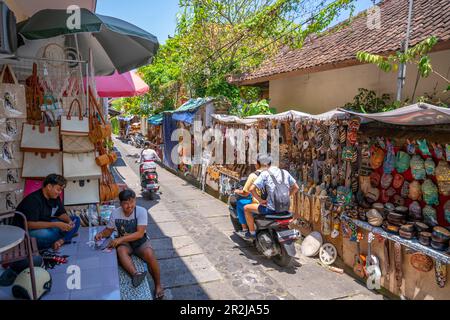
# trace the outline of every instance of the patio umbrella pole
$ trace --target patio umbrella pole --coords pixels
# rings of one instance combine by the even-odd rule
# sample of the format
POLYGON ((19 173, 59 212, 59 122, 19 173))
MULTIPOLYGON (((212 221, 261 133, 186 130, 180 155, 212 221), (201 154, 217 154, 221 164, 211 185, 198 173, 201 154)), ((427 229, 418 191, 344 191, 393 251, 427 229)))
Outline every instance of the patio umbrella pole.
MULTIPOLYGON (((80 83, 82 87, 81 89, 82 93, 82 100, 84 99, 88 96, 86 96, 84 94, 83 86, 84 88, 83 79, 83 73, 81 64, 79 65, 80 79, 80 83)), ((74 34, 74 38, 77 52, 78 55, 80 55, 78 39, 78 35, 76 34, 74 34)), ((86 103, 89 103, 88 102, 88 100, 86 99, 86 103)), ((86 104, 86 109, 88 105, 86 104)))

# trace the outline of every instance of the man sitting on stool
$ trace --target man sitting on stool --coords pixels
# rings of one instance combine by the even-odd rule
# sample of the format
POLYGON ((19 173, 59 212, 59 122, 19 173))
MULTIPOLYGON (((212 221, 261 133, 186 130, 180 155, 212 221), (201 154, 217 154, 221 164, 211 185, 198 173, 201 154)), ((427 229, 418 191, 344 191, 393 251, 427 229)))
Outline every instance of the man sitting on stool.
MULTIPOLYGON (((45 250, 50 248, 57 250, 66 243, 69 243, 76 234, 80 226, 80 217, 70 217, 66 212, 60 197, 67 183, 64 177, 54 174, 47 176, 43 183, 43 187, 24 198, 15 210, 22 213, 26 216, 30 237, 36 238, 39 251, 45 250)), ((22 220, 17 214, 14 218, 14 225, 24 228, 22 220)))

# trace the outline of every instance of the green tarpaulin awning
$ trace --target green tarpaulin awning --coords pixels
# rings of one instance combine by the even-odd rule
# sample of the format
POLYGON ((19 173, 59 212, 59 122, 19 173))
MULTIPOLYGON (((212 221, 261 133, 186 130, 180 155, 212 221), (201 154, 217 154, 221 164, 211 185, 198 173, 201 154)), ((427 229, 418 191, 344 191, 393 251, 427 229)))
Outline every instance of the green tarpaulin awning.
POLYGON ((163 115, 162 113, 153 116, 148 119, 148 123, 152 125, 158 126, 162 124, 163 119, 163 115))

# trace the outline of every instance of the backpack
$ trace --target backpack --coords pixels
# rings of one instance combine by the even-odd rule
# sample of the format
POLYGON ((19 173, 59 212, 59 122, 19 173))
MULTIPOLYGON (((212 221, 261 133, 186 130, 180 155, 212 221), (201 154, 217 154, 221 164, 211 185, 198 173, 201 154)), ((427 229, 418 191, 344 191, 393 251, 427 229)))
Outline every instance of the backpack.
POLYGON ((269 197, 272 202, 274 206, 275 211, 278 213, 288 212, 290 208, 290 187, 284 183, 285 181, 284 170, 281 169, 282 181, 280 184, 269 170, 268 172, 273 181, 275 185, 274 193, 269 194, 269 197))

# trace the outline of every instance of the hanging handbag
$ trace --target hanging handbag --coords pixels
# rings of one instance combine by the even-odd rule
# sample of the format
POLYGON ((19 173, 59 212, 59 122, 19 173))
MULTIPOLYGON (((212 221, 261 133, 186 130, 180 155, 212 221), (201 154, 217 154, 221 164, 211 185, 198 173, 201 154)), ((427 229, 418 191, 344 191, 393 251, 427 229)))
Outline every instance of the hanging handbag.
POLYGON ((384 150, 374 145, 373 145, 370 150, 371 154, 370 161, 371 168, 375 170, 381 167, 383 164, 385 156, 385 154, 384 150))
POLYGON ((40 107, 44 99, 44 95, 41 87, 39 83, 37 68, 37 64, 33 62, 33 68, 32 75, 26 79, 26 98, 28 106, 27 115, 27 119, 30 121, 39 121, 41 118, 41 111, 40 107))
POLYGON ((23 161, 23 156, 20 150, 18 142, 0 142, 0 169, 8 169, 21 168, 23 161))
POLYGON ((447 161, 441 160, 438 165, 435 171, 436 171, 436 178, 439 189, 440 194, 444 196, 450 196, 450 166, 447 161))
MULTIPOLYGON (((57 126, 53 127, 45 125, 43 120, 39 125, 33 124, 23 124, 22 136, 21 141, 21 150, 29 152, 55 152, 60 151, 60 142, 59 127, 57 126)), ((47 116, 43 113, 44 118, 47 116)))
POLYGON ((4 192, 17 190, 23 188, 23 182, 20 178, 20 174, 19 169, 3 169, 5 170, 0 170, 0 192, 4 192))
POLYGON ((24 156, 22 174, 22 178, 45 178, 51 174, 55 174, 62 175, 63 172, 62 167, 62 153, 58 152, 52 153, 28 152, 25 152, 24 156))
POLYGON ((116 153, 114 152, 108 153, 106 149, 104 148, 102 144, 97 144, 97 148, 99 155, 96 159, 96 162, 99 167, 110 165, 116 162, 118 158, 116 153))
POLYGON ((95 147, 94 145, 90 140, 88 136, 71 136, 63 135, 62 138, 63 147, 63 151, 66 153, 84 153, 91 152, 95 151, 95 147))
POLYGON ((114 183, 114 179, 109 171, 107 167, 102 167, 102 177, 100 185, 100 198, 101 202, 104 202, 114 200, 118 197, 120 190, 117 184, 114 183))
POLYGON ((11 212, 14 212, 23 197, 22 193, 19 189, 19 191, 4 192, 0 193, 0 214, 11 212))
POLYGON ((61 102, 58 102, 56 98, 52 95, 48 94, 43 96, 43 103, 40 107, 40 111, 45 112, 49 111, 51 112, 55 115, 55 119, 58 119, 64 114, 64 110, 61 106, 61 102))
POLYGON ((106 166, 110 164, 110 157, 109 159, 108 154, 104 154, 99 156, 95 159, 96 164, 100 167, 106 166))
POLYGON ((25 87, 19 84, 15 75, 13 71, 9 65, 5 65, 0 76, 0 118, 26 118, 27 116, 25 87))
POLYGON ((67 116, 61 118, 61 135, 80 136, 88 136, 89 132, 89 120, 86 116, 84 119, 82 112, 80 101, 78 99, 74 99, 72 102, 67 116), (72 117, 73 106, 77 105, 78 109, 78 117, 72 117))
POLYGON ((63 153, 63 157, 64 177, 67 179, 77 180, 82 179, 99 179, 102 175, 100 167, 96 164, 94 151, 87 153, 83 153, 75 154, 63 153))
POLYGON ((20 140, 22 133, 22 129, 24 121, 24 119, 0 119, 0 142, 8 142, 20 140))
POLYGON ((100 108, 91 90, 89 90, 89 95, 90 105, 92 105, 92 112, 90 115, 90 123, 89 138, 94 144, 102 141, 107 138, 111 136, 112 132, 111 125, 107 124, 103 116, 100 108))
POLYGON ((65 189, 64 206, 75 205, 80 205, 95 204, 100 203, 99 184, 99 179, 74 180, 68 179, 68 181, 65 189))

